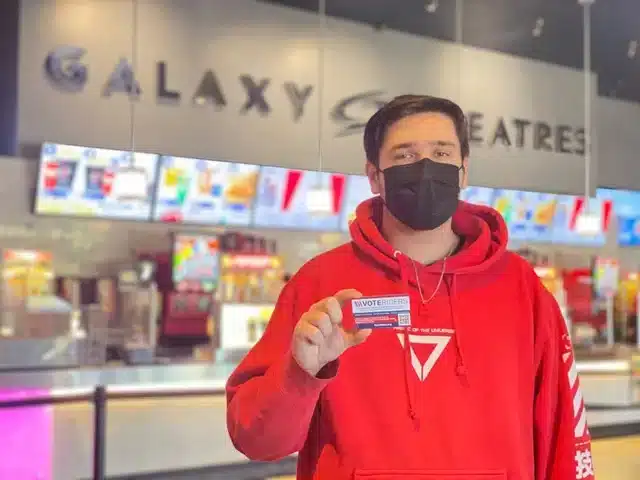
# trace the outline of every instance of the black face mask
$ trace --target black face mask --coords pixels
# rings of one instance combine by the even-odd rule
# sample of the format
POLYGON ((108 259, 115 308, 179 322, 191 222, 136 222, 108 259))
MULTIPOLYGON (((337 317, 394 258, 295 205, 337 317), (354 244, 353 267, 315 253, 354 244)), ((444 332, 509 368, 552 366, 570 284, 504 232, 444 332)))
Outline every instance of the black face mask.
POLYGON ((457 208, 460 189, 459 184, 459 172, 460 168, 454 165, 435 162, 427 157, 414 163, 389 167, 382 171, 385 184, 385 203, 387 208, 395 218, 413 230, 432 230, 440 226, 452 217, 457 208))

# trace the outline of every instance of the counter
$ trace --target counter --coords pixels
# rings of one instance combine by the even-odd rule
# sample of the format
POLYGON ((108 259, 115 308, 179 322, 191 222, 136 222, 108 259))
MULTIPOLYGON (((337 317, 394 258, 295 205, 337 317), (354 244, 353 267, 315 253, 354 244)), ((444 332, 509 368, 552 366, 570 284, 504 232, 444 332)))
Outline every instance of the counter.
MULTIPOLYGON (((227 362, 218 362, 210 364, 199 363, 143 366, 119 366, 95 368, 56 369, 36 371, 21 371, 0 373, 0 389, 45 389, 57 394, 63 395, 67 392, 89 391, 97 385, 106 385, 111 391, 162 390, 170 390, 174 391, 199 389, 204 391, 222 393, 228 378, 235 367, 235 363, 227 362)), ((577 362, 577 369, 580 374, 586 405, 607 406, 625 406, 640 402, 640 377, 634 373, 632 360, 628 359, 596 360, 598 361, 583 360, 577 362)))
POLYGON ((623 353, 613 353, 606 357, 598 356, 599 358, 583 359, 576 362, 576 367, 580 376, 582 391, 585 403, 589 407, 640 407, 640 377, 635 360, 635 353, 627 352, 623 353))
POLYGON ((227 380, 236 365, 228 363, 203 364, 190 363, 184 364, 140 366, 107 366, 99 368, 56 369, 35 371, 20 371, 0 373, 0 389, 20 388, 25 389, 48 389, 60 395, 86 390, 91 390, 97 385, 104 385, 115 391, 158 390, 169 389, 177 392, 183 389, 200 389, 222 393, 227 380))

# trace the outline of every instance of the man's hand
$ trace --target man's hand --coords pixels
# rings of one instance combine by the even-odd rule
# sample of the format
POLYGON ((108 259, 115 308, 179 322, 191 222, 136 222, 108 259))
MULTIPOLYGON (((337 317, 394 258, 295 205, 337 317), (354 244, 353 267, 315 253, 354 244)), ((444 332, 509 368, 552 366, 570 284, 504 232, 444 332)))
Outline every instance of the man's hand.
POLYGON ((343 315, 342 308, 345 302, 362 297, 361 293, 352 289, 347 289, 339 292, 314 304, 300 319, 294 330, 292 349, 293 356, 299 366, 312 376, 316 376, 323 367, 338 358, 349 348, 365 341, 371 333, 370 329, 346 331, 342 326, 343 315))

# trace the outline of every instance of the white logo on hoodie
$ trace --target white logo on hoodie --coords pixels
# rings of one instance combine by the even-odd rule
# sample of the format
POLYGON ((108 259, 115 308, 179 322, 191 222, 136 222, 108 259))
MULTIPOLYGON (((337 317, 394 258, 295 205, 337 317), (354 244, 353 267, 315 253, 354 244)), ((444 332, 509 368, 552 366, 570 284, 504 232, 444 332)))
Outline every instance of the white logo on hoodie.
MULTIPOLYGON (((451 339, 451 335, 424 335, 408 334, 409 344, 423 344, 434 345, 434 348, 425 362, 421 363, 412 346, 410 346, 411 364, 416 374, 421 381, 425 381, 431 371, 443 353, 451 339)), ((397 336, 403 348, 405 347, 405 335, 402 333, 397 333, 397 336)))

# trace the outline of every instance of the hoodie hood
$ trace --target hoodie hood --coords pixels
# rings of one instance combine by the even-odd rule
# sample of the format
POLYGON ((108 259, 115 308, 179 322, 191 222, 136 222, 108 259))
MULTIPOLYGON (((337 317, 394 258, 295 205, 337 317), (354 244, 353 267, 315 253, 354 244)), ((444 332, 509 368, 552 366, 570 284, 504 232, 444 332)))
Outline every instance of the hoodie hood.
MULTIPOLYGON (((506 250, 508 239, 508 232, 502 216, 495 210, 489 207, 480 206, 460 201, 452 222, 453 231, 464 239, 464 245, 458 253, 447 260, 447 273, 455 275, 480 272, 487 269, 497 261, 506 250)), ((360 204, 356 211, 356 218, 350 225, 351 238, 358 248, 373 261, 388 270, 399 275, 401 274, 401 265, 396 252, 383 236, 380 229, 383 205, 381 197, 373 197, 360 204)), ((424 271, 437 273, 441 272, 441 261, 424 267, 424 271)))

